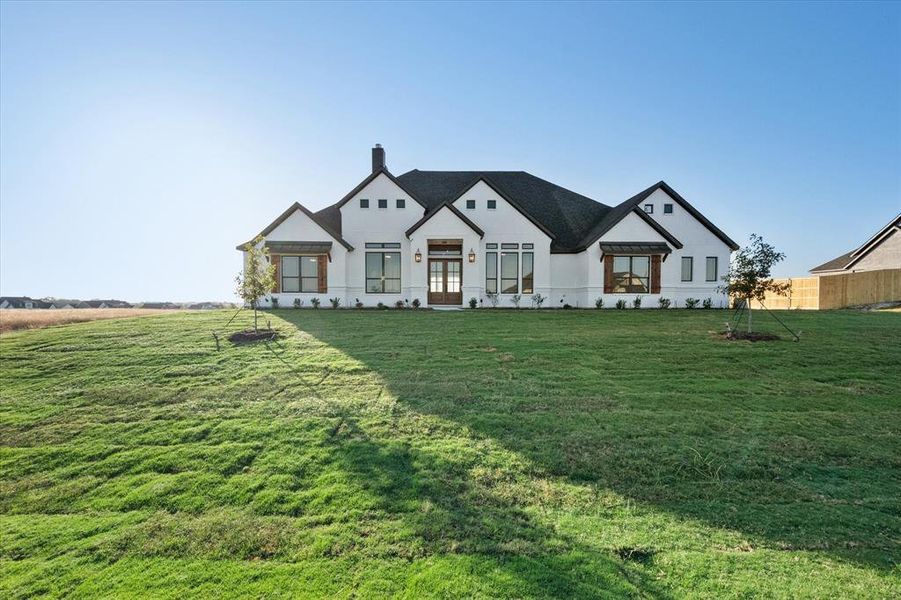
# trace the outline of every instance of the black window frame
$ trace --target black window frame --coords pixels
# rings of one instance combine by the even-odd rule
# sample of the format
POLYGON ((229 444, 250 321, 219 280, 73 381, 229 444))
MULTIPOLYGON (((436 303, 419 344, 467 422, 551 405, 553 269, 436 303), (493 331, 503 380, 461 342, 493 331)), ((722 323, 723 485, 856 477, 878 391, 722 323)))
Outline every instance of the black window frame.
POLYGON ((716 282, 718 279, 718 257, 714 256, 707 256, 705 262, 705 282, 716 282), (713 278, 710 278, 710 263, 711 259, 713 262, 713 278))
POLYGON ((377 208, 380 209, 387 209, 387 205, 388 201, 387 199, 378 199, 377 202, 377 208))
POLYGON ((400 199, 396 199, 396 208, 401 209, 405 208, 405 199, 399 198, 400 199))
POLYGON ((476 200, 472 199, 467 199, 465 202, 465 206, 467 210, 474 210, 476 207, 476 200))
POLYGON ((654 205, 652 204, 644 204, 644 212, 647 214, 654 214, 654 205))
POLYGON ((279 290, 283 293, 319 293, 319 260, 318 255, 283 255, 280 257, 279 272, 279 290), (297 270, 297 276, 289 276, 285 275, 286 271, 285 264, 286 259, 297 259, 298 263, 297 270), (303 268, 304 263, 303 258, 312 258, 315 266, 315 275, 304 275, 303 268), (297 280, 297 290, 286 290, 285 280, 297 280), (304 289, 305 280, 312 280, 312 284, 311 289, 304 289))
POLYGON ((489 199, 486 203, 486 208, 489 210, 495 210, 497 207, 497 200, 493 199, 489 199))
POLYGON ((680 263, 680 282, 693 282, 693 256, 682 256, 680 263), (689 266, 689 276, 686 280, 685 275, 685 271, 686 259, 689 266))
POLYGON ((402 289, 402 273, 401 254, 400 250, 383 252, 379 251, 371 252, 365 252, 364 257, 364 266, 365 294, 400 294, 402 289), (385 276, 387 263, 386 257, 391 255, 397 255, 398 259, 398 276, 389 278, 385 276), (381 275, 378 277, 369 277, 369 273, 370 255, 381 256, 379 264, 381 275), (371 291, 370 286, 370 281, 379 281, 381 289, 380 291, 371 291), (397 284, 397 289, 386 290, 386 282, 396 280, 397 284))
POLYGON ((651 271, 652 265, 651 257, 647 255, 613 255, 613 279, 611 287, 612 293, 635 294, 650 293, 651 285, 651 271), (647 263, 647 274, 644 276, 639 276, 635 274, 634 263, 637 258, 647 263), (621 280, 625 279, 630 282, 636 279, 644 283, 644 290, 633 289, 635 285, 622 285, 625 289, 617 291, 621 280), (616 271, 616 265, 617 259, 629 259, 628 271, 616 271), (616 275, 619 273, 626 273, 625 277, 616 275))
POLYGON ((360 200, 359 198, 359 205, 361 209, 367 209, 370 207, 369 203, 369 199, 365 198, 361 198, 360 200))
POLYGON ((498 294, 498 253, 494 251, 492 252, 486 252, 486 294, 498 294), (489 267, 493 267, 493 278, 492 276, 489 267))
POLYGON ((520 259, 519 252, 500 252, 499 275, 500 282, 499 289, 501 294, 519 294, 520 284, 520 259), (503 276, 504 258, 509 256, 516 260, 513 269, 515 274, 513 278, 503 276), (505 282, 513 282, 512 291, 505 286, 505 282))
POLYGON ((666 214, 673 214, 674 209, 672 203, 665 203, 663 206, 663 213, 666 214))
POLYGON ((485 245, 486 249, 496 249, 498 248, 498 244, 496 243, 486 243, 485 245))
POLYGON ((521 255, 520 265, 521 271, 521 288, 523 294, 534 294, 534 252, 522 252, 521 255), (530 267, 528 278, 526 272, 526 257, 528 257, 528 260, 530 267))

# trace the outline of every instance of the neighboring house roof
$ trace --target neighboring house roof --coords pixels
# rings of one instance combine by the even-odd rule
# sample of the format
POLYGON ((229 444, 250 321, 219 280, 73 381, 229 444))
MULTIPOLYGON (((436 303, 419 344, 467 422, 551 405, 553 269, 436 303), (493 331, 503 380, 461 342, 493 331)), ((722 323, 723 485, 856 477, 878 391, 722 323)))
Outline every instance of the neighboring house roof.
POLYGON ((870 253, 891 236, 895 234, 901 234, 901 213, 890 221, 874 235, 868 239, 865 243, 853 250, 845 253, 827 262, 810 269, 810 273, 818 273, 840 271, 850 269, 860 260, 870 253))
POLYGON ((14 308, 25 308, 25 304, 29 302, 33 303, 33 306, 38 306, 39 301, 34 300, 29 297, 0 297, 0 305, 8 306, 14 308))
POLYGON ((480 238, 484 236, 484 231, 474 223, 448 201, 436 207, 428 212, 418 221, 407 230, 404 234, 408 237, 444 208, 448 209, 463 222, 480 236, 480 238))
MULTIPOLYGON (((342 244, 345 248, 352 251, 354 247, 341 237, 340 233, 331 226, 325 219, 321 219, 298 202, 294 202, 291 206, 264 229, 258 235, 265 237, 295 212, 299 210, 316 223, 337 241, 342 244)), ((252 240, 236 246, 236 249, 243 251, 245 246, 253 241, 252 240)))

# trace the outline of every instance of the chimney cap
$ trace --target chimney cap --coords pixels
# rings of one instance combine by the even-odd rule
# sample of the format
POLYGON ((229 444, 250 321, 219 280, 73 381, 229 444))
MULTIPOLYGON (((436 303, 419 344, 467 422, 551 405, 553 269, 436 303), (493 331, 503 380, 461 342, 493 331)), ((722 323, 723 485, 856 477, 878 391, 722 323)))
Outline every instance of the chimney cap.
POLYGON ((375 146, 375 148, 382 148, 381 144, 380 143, 376 143, 375 146))

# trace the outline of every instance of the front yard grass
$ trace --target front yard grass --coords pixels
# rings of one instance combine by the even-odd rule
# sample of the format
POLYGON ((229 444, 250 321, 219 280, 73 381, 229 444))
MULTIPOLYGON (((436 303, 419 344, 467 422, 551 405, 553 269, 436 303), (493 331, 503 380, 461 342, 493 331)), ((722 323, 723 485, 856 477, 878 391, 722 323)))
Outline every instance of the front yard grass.
MULTIPOLYGON (((802 335, 802 342, 727 342, 713 336, 731 314, 719 311, 342 311, 286 310, 264 314, 285 337, 267 344, 216 347, 210 331, 220 331, 232 313, 212 312, 102 321, 7 334, 0 338, 0 596, 152 597, 570 597, 898 597, 901 527, 901 314, 838 312, 781 313, 802 335)), ((779 333, 776 322, 755 313, 758 326, 779 333)), ((230 330, 248 327, 250 314, 239 317, 230 330)))

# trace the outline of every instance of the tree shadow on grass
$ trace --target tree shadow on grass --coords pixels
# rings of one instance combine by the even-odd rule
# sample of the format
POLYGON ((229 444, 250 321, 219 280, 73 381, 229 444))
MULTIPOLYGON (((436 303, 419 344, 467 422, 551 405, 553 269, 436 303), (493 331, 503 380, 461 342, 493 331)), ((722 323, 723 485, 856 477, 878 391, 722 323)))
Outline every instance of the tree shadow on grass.
MULTIPOLYGON (((838 416, 808 415, 805 407, 791 407, 792 390, 772 388, 761 372, 777 373, 781 366, 760 355, 744 364, 750 352, 702 338, 694 349, 678 324, 645 343, 632 330, 618 335, 591 330, 587 316, 504 315, 491 322, 478 315, 353 314, 302 316, 289 313, 280 315, 313 337, 369 367, 406 408, 452 421, 526 458, 546 475, 609 490, 664 511, 748 536, 755 543, 778 549, 819 551, 885 571, 897 560, 897 540, 901 533, 895 498, 892 449, 868 450, 868 456, 842 437, 850 430, 840 403, 832 406, 838 416), (717 369, 731 370, 732 383, 721 373, 710 373, 678 353, 710 353, 717 369), (761 418, 762 402, 777 416, 761 418), (836 436, 834 444, 816 439, 819 434, 836 436), (550 328, 539 319, 557 319, 550 328), (655 376, 662 385, 647 385, 655 376)), ((555 550, 546 541, 562 538, 533 524, 516 506, 491 501, 475 506, 466 494, 440 486, 433 478, 412 476, 410 456, 368 445, 371 441, 353 445, 347 452, 347 467, 372 481, 373 490, 392 503, 398 489, 427 498, 438 511, 417 521, 423 538, 454 539, 464 546, 486 544, 486 552, 502 552, 506 539, 522 539, 524 549, 533 544, 552 557, 555 550)), ((545 566, 551 573, 559 566, 549 557, 545 566)), ((777 352, 793 352, 798 346, 781 345, 777 352)), ((799 361, 786 353, 776 360, 799 361)), ((797 374, 784 374, 786 387, 797 374)))
POLYGON ((614 555, 586 547, 538 523, 516 504, 474 484, 463 467, 435 453, 412 447, 408 444, 376 440, 349 416, 341 419, 326 446, 333 463, 351 478, 367 497, 372 511, 402 520, 405 529, 412 529, 414 539, 406 557, 410 560, 435 556, 458 556, 476 559, 475 583, 445 582, 449 592, 460 594, 484 594, 509 597, 668 597, 640 566, 652 563, 653 557, 647 552, 639 549, 614 555))

